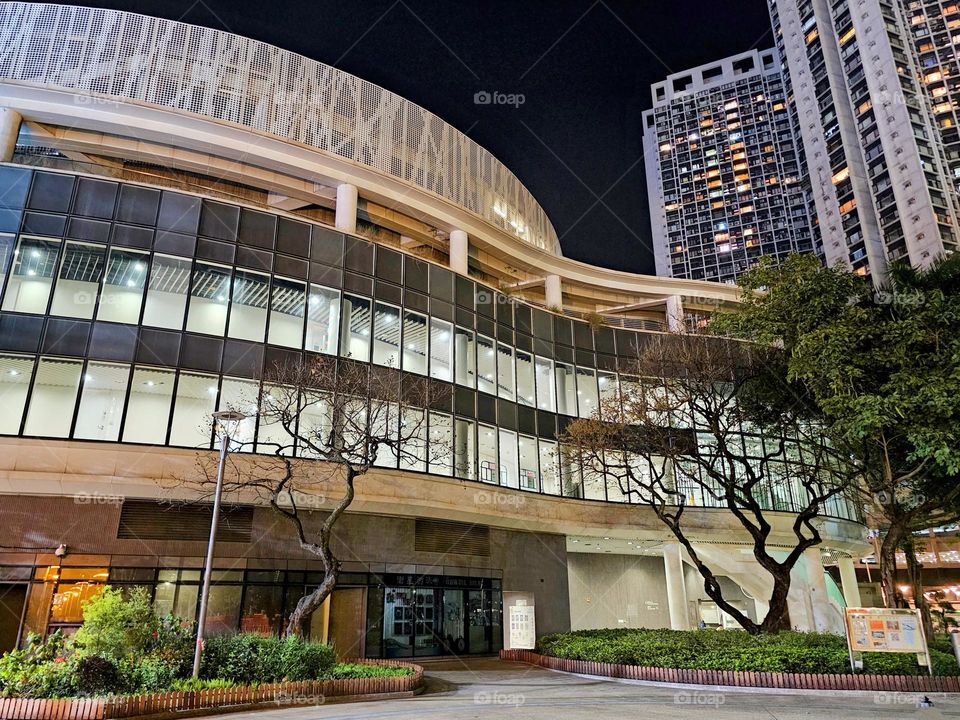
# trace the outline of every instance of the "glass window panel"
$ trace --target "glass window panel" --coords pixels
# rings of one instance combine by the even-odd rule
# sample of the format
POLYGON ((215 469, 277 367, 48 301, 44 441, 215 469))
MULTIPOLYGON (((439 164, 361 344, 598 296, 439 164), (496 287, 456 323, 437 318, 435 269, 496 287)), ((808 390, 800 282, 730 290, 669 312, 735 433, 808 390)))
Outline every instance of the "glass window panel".
POLYGON ((303 342, 304 320, 306 297, 305 283, 274 277, 271 295, 271 308, 268 340, 270 344, 300 349, 303 342))
POLYGON ((534 375, 534 367, 533 356, 525 352, 517 350, 516 355, 517 395, 517 402, 524 405, 532 406, 536 406, 534 375))
POLYGON ((519 451, 519 487, 524 490, 535 491, 539 491, 539 478, 537 442, 535 438, 526 436, 520 436, 518 441, 519 451))
POLYGON ((458 418, 455 423, 454 444, 454 461, 456 477, 471 480, 476 480, 475 465, 476 444, 475 425, 472 421, 458 418))
POLYGON ((557 362, 555 370, 556 378, 556 385, 557 413, 573 416, 577 416, 577 394, 575 373, 573 366, 563 363, 557 362))
POLYGON ((497 362, 498 393, 499 397, 509 400, 513 400, 515 396, 515 387, 514 366, 513 349, 505 344, 498 344, 497 362))
POLYGON ((378 302, 375 307, 374 320, 373 361, 376 364, 394 368, 400 368, 400 352, 401 334, 400 311, 398 307, 378 302))
POLYGON ((260 343, 264 342, 270 291, 270 276, 243 270, 236 270, 234 276, 232 286, 232 300, 231 304, 228 337, 260 343))
POLYGON ((495 484, 499 484, 499 461, 496 431, 494 427, 481 424, 478 428, 478 461, 479 479, 484 482, 495 484))
POLYGON ((584 497, 587 499, 602 500, 606 500, 605 479, 605 475, 591 465, 585 465, 583 469, 583 479, 584 497))
POLYGON ((0 289, 2 289, 4 281, 9 270, 14 251, 15 241, 15 236, 7 233, 0 233, 0 289))
POLYGON ((616 374, 610 372, 598 371, 597 376, 599 391, 600 403, 608 403, 616 401, 618 388, 616 374))
POLYGON ((193 281, 190 293, 190 299, 186 331, 223 336, 225 332, 228 306, 230 297, 230 268, 198 263, 193 272, 193 281))
MULTIPOLYGON (((605 473, 606 482, 607 500, 611 502, 629 502, 629 498, 623 491, 629 480, 623 479, 624 487, 621 486, 621 479, 617 476, 623 473, 605 473)), ((625 461, 623 453, 618 453, 608 450, 605 454, 608 466, 615 466, 622 467, 625 461)))
POLYGON ((518 449, 516 433, 500 428, 499 433, 500 485, 513 488, 519 487, 518 476, 518 449))
POLYGON ((106 251, 104 246, 67 241, 61 263, 50 311, 52 315, 89 319, 93 317, 101 278, 104 272, 106 251))
POLYGON ((175 371, 136 367, 133 374, 127 412, 123 432, 123 441, 128 442, 161 444, 165 442, 171 404, 175 382, 175 371))
POLYGON ((211 416, 215 409, 218 393, 218 380, 217 376, 181 372, 177 384, 173 419, 170 430, 170 445, 177 446, 210 448, 212 434, 212 421, 211 416))
MULTIPOLYGON (((395 441, 399 439, 400 406, 395 403, 378 403, 371 406, 372 417, 370 421, 371 435, 376 438, 383 438, 395 441)), ((386 446, 379 446, 374 464, 379 467, 397 468, 399 455, 394 447, 386 446)), ((396 322, 399 326, 399 316, 396 322)))
POLYGON ((0 407, 4 407, 4 412, 0 414, 0 434, 15 435, 19 433, 30 382, 34 365, 33 358, 4 355, 0 357, 0 407))
POLYGON ((458 327, 455 331, 454 348, 456 379, 457 384, 476 389, 476 349, 473 331, 458 327))
POLYGON ((406 470, 424 471, 426 467, 427 449, 426 443, 427 435, 426 419, 422 410, 404 409, 401 416, 402 436, 408 440, 404 444, 402 456, 400 458, 400 468, 406 470))
POLYGON ((89 362, 83 378, 81 396, 74 437, 82 439, 115 440, 119 438, 120 429, 130 372, 130 366, 121 364, 89 362))
POLYGON ((282 583, 278 585, 247 585, 244 595, 242 615, 240 619, 240 632, 269 636, 278 635, 283 629, 282 625, 283 617, 283 588, 282 583))
POLYGON ((55 239, 21 237, 16 250, 12 269, 4 297, 2 309, 8 311, 43 314, 47 312, 47 307, 56 267, 57 256, 60 248, 60 241, 55 239))
MULTIPOLYGON (((257 452, 267 454, 279 454, 288 456, 294 454, 294 438, 276 418, 276 413, 269 418, 261 415, 254 420, 259 420, 257 435, 257 452)), ((262 407, 283 407, 296 398, 296 391, 282 386, 268 386, 264 385, 262 407)))
POLYGON ((183 258, 160 255, 154 255, 150 267, 148 288, 145 303, 142 323, 146 326, 174 329, 182 329, 191 274, 191 261, 183 258))
POLYGON ((342 305, 340 355, 364 362, 368 362, 370 357, 371 309, 371 301, 365 298, 348 295, 344 295, 342 305))
POLYGON ((240 613, 241 585, 221 585, 213 584, 210 588, 206 615, 205 636, 211 636, 236 633, 238 629, 240 613))
POLYGON ((562 447, 558 454, 562 486, 563 496, 577 498, 582 497, 582 489, 579 464, 575 462, 572 456, 563 452, 562 447))
POLYGON ((316 457, 327 450, 329 435, 332 425, 332 409, 329 395, 325 393, 313 393, 300 399, 303 409, 299 417, 298 434, 305 441, 302 447, 298 448, 298 454, 302 457, 316 457))
POLYGON ((478 387, 479 390, 493 395, 497 395, 496 368, 496 352, 494 343, 491 339, 477 334, 477 365, 478 371, 477 375, 478 387))
POLYGON ((40 361, 34 382, 26 421, 25 435, 56 437, 67 437, 69 433, 82 372, 82 361, 45 358, 40 361))
POLYGON ((452 381, 453 377, 452 368, 453 364, 452 347, 452 333, 453 327, 451 323, 431 317, 430 324, 431 328, 430 339, 430 376, 443 381, 452 381))
POLYGON ((537 406, 541 409, 552 412, 556 412, 556 404, 555 381, 553 361, 545 358, 535 357, 535 370, 536 394, 537 406))
POLYGON ((579 412, 580 417, 586 418, 591 416, 597 410, 598 400, 598 392, 595 371, 591 369, 578 367, 576 371, 577 381, 577 393, 579 412))
POLYGON ((321 286, 311 284, 308 306, 307 324, 305 350, 319 353, 336 354, 339 334, 339 324, 340 306, 339 291, 321 286))
POLYGON ((146 253, 119 249, 112 249, 109 254, 97 315, 98 320, 132 324, 137 324, 139 320, 148 267, 146 253))
MULTIPOLYGON (((218 411, 237 411, 243 413, 246 417, 239 422, 231 424, 231 437, 232 441, 231 450, 252 452, 259 406, 259 385, 256 381, 228 378, 224 378, 220 393, 218 411)), ((215 439, 215 446, 219 448, 219 444, 215 439)))
POLYGON ((559 468, 558 448, 555 442, 544 440, 539 440, 539 463, 542 492, 554 495, 561 495, 560 485, 559 468))
POLYGON ((453 470, 453 455, 452 451, 453 433, 453 422, 451 416, 437 413, 429 413, 429 471, 432 473, 450 476, 453 470))
POLYGON ((427 321, 425 316, 407 310, 404 315, 403 340, 403 370, 423 375, 427 375, 427 321))

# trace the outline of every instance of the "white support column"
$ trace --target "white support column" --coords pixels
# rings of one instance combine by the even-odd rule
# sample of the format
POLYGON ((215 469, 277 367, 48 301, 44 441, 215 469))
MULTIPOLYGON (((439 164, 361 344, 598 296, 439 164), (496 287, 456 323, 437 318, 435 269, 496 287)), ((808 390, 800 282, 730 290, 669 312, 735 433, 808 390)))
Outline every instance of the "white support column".
POLYGON ((862 607, 862 602, 853 559, 849 557, 841 557, 838 561, 838 566, 840 574, 842 591, 847 607, 862 607))
POLYGON ((450 232, 449 241, 449 264, 451 269, 461 275, 468 275, 469 241, 467 233, 461 230, 454 230, 450 232))
POLYGON ((805 551, 804 555, 809 583, 809 591, 815 629, 819 632, 829 631, 831 626, 830 617, 830 604, 824 574, 824 570, 819 547, 813 547, 805 551))
POLYGON ((674 295, 666 298, 666 319, 668 330, 674 333, 681 333, 686 331, 686 327, 681 297, 674 295))
POLYGON ((686 630, 690 628, 687 605, 681 549, 679 543, 673 542, 664 544, 663 552, 668 605, 671 627, 675 630, 686 630))
POLYGON ((562 309, 563 304, 561 278, 557 275, 547 275, 544 280, 546 302, 547 308, 558 308, 562 309))
POLYGON ((337 186, 335 213, 335 225, 337 229, 347 233, 356 234, 358 195, 358 188, 354 185, 345 183, 337 186))
POLYGON ((22 116, 16 111, 9 108, 4 108, 0 110, 0 162, 10 162, 13 156, 18 136, 22 122, 22 116))

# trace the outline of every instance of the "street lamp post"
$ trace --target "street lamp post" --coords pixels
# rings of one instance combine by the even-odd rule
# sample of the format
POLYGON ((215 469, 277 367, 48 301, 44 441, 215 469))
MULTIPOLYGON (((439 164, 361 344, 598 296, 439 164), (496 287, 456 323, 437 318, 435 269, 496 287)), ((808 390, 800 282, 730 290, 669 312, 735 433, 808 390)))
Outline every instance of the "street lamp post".
POLYGON ((213 413, 214 422, 222 428, 219 462, 218 465, 212 518, 204 568, 201 596, 192 674, 193 678, 198 678, 201 664, 206 615, 211 581, 213 556, 219 517, 225 466, 231 441, 230 430, 228 423, 238 423, 248 416, 240 412, 234 411, 222 411, 213 413))

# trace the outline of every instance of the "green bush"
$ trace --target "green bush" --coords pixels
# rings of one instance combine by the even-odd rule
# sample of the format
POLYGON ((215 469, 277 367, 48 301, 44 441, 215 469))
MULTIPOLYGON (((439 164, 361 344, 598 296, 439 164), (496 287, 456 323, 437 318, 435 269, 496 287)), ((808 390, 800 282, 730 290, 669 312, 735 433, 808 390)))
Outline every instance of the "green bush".
POLYGON ((227 680, 219 679, 196 679, 191 677, 189 678, 174 680, 171 684, 171 689, 177 691, 194 691, 208 689, 216 689, 227 688, 236 686, 236 683, 227 680))
MULTIPOLYGON (((570 659, 671 668, 812 673, 850 673, 846 639, 836 635, 787 631, 771 635, 752 636, 740 631, 693 631, 608 629, 581 631, 545 636, 539 640, 537 647, 541 654, 570 659)), ((865 673, 914 675, 928 672, 917 664, 915 655, 868 653, 864 656, 865 673)), ((931 656, 935 673, 941 675, 960 675, 960 669, 952 656, 931 648, 931 656)))
POLYGON ((286 679, 293 680, 321 679, 328 676, 336 661, 333 649, 324 644, 307 641, 292 637, 285 640, 250 634, 216 636, 208 639, 205 643, 200 676, 207 679, 220 678, 243 684, 255 682, 275 682, 286 679))
POLYGON ((97 696, 121 692, 124 688, 123 678, 115 663, 106 658, 95 655, 87 655, 78 660, 76 670, 77 677, 76 681, 79 691, 85 695, 97 696))
POLYGON ((34 697, 64 697, 76 694, 77 689, 76 661, 68 655, 67 641, 60 631, 56 631, 45 641, 33 632, 28 635, 23 648, 14 650, 0 657, 0 695, 7 696, 34 697))
POLYGON ((83 606, 84 623, 73 638, 74 648, 82 654, 99 656, 116 662, 141 657, 150 651, 159 634, 160 622, 153 608, 148 590, 140 587, 133 588, 125 598, 121 591, 107 586, 97 597, 90 600, 83 606))
POLYGON ((412 674, 412 669, 405 667, 399 667, 370 665, 359 663, 342 663, 336 665, 333 669, 331 677, 338 679, 367 678, 394 677, 412 674))

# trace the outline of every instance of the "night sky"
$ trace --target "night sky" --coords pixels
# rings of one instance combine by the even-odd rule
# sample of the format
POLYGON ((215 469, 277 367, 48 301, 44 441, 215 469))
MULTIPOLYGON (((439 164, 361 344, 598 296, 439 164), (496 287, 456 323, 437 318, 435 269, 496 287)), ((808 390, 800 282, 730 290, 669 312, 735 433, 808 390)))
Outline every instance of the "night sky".
POLYGON ((77 3, 129 10, 209 26, 269 42, 337 67, 393 91, 425 107, 485 146, 519 177, 545 209, 560 236, 564 255, 598 265, 641 272, 653 272, 642 150, 641 113, 651 105, 649 86, 676 72, 753 48, 773 46, 765 0, 336 0, 111 0, 72 0, 77 3), (473 95, 482 91, 524 95, 523 105, 477 105, 473 95))

